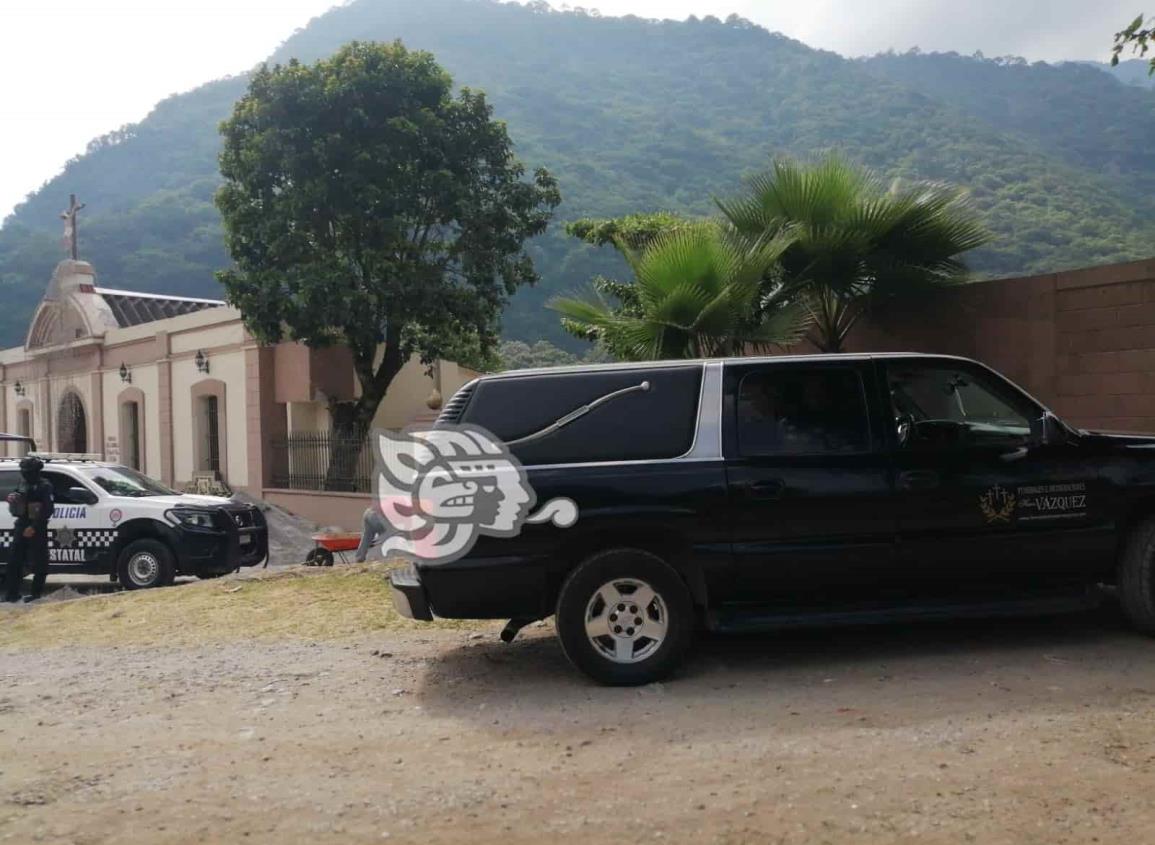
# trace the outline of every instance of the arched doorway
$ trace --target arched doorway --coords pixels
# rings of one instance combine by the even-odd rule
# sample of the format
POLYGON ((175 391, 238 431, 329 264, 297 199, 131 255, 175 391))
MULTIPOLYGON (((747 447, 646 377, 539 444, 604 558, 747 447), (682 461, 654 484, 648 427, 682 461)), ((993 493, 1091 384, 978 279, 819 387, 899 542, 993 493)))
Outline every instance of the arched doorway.
POLYGON ((59 405, 57 419, 57 430, 58 450, 65 453, 85 453, 87 449, 87 421, 82 401, 76 393, 70 390, 64 394, 59 405))
POLYGON ((144 393, 139 388, 132 387, 122 390, 118 397, 119 405, 119 462, 136 470, 144 470, 145 465, 144 437, 145 433, 144 412, 144 393))

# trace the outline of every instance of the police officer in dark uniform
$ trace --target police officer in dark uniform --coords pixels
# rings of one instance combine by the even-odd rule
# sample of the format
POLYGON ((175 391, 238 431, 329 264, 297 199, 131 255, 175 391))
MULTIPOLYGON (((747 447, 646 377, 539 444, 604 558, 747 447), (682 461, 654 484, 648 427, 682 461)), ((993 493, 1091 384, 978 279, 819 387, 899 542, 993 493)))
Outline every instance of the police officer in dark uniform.
POLYGON ((9 511, 15 518, 15 535, 6 569, 5 586, 5 601, 10 602, 20 601, 21 584, 26 566, 34 572, 32 592, 28 600, 38 599, 42 594, 48 570, 48 549, 47 542, 48 522, 54 507, 54 494, 52 485, 40 475, 45 464, 38 458, 29 455, 20 462, 20 469, 23 480, 16 490, 8 496, 9 511))

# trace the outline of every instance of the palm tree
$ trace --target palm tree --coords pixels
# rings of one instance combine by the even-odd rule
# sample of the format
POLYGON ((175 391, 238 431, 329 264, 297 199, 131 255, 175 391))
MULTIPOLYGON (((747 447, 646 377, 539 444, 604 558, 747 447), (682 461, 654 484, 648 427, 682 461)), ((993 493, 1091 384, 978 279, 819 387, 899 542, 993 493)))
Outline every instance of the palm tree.
POLYGON ((796 305, 779 307, 777 302, 764 301, 761 292, 764 279, 790 240, 785 234, 748 243, 731 235, 716 223, 696 223, 660 235, 640 251, 623 251, 635 276, 634 283, 621 286, 630 293, 628 307, 608 302, 604 297, 554 299, 548 306, 562 314, 568 327, 597 338, 615 357, 625 360, 673 359, 731 355, 746 349, 796 343, 804 334, 803 310, 796 305))
POLYGON ((717 204, 736 235, 752 246, 790 233, 792 239, 780 255, 776 292, 778 297, 803 304, 812 318, 811 342, 824 352, 840 352, 853 325, 872 304, 924 292, 938 285, 956 284, 967 279, 967 268, 959 256, 991 240, 988 232, 960 189, 937 183, 894 183, 888 187, 872 174, 833 155, 809 167, 779 159, 769 171, 749 180, 747 192, 733 200, 717 200, 717 204))

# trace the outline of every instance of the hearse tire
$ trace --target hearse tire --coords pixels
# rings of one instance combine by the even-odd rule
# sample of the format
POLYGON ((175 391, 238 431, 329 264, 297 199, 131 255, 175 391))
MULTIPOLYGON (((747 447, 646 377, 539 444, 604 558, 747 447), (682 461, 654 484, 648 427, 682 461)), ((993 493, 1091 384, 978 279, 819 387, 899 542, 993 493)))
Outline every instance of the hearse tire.
POLYGON ((1117 584, 1119 597, 1124 613, 1132 625, 1141 632, 1150 635, 1155 635, 1155 517, 1149 517, 1135 527, 1127 538, 1120 561, 1117 584))
POLYGON ((158 540, 143 538, 129 543, 121 552, 118 562, 118 577, 121 584, 129 590, 168 586, 173 583, 175 575, 174 557, 168 546, 158 540))
POLYGON ((643 550, 620 548, 600 552, 583 561, 566 579, 557 602, 555 623, 563 651, 574 666, 603 685, 630 686, 646 684, 665 678, 679 666, 691 641, 695 619, 690 592, 677 572, 657 556, 643 550))

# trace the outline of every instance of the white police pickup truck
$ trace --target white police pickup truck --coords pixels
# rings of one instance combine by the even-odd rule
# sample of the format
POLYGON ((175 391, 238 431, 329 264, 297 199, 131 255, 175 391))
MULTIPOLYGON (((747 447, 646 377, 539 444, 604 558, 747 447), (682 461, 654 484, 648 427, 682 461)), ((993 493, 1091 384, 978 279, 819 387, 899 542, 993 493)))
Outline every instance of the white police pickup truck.
MULTIPOLYGON (((104 574, 131 590, 169 585, 178 574, 209 578, 264 562, 268 551, 267 525, 259 509, 245 503, 219 497, 179 494, 134 469, 100 461, 38 453, 46 463, 42 476, 54 486, 55 506, 48 528, 49 574, 104 574)), ((0 459, 0 502, 20 484, 19 459, 0 459)), ((14 519, 5 508, 0 508, 0 565, 6 566, 14 538, 14 519)))

